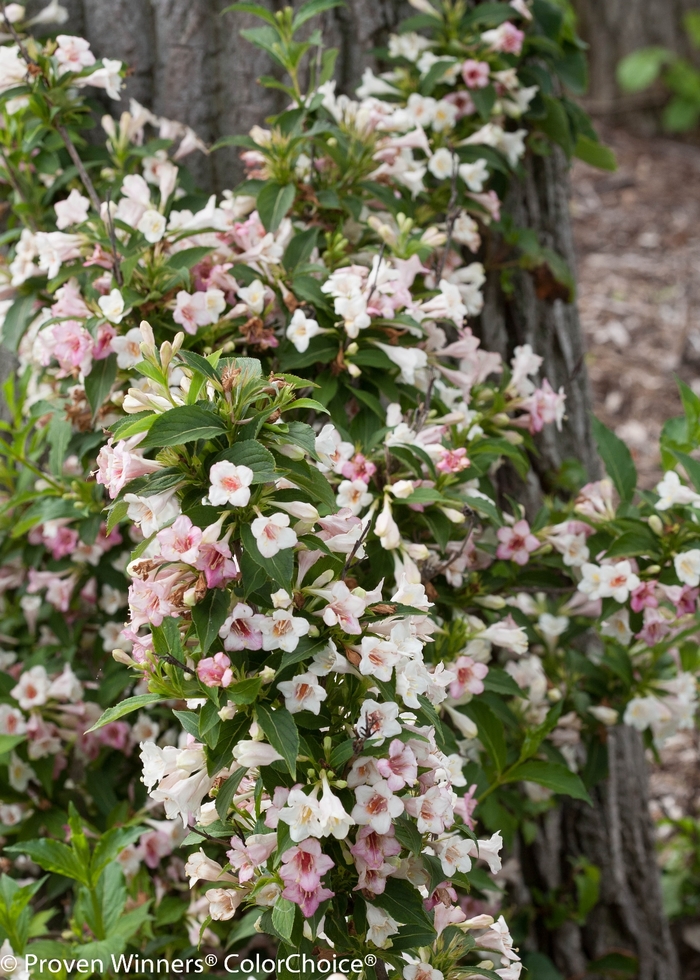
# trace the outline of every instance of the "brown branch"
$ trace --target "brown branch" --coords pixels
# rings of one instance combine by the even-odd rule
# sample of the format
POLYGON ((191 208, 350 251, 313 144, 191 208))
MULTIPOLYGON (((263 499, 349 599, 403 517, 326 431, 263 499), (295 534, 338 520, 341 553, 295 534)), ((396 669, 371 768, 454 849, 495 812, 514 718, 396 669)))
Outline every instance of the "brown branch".
POLYGON ((453 152, 453 165, 451 181, 451 188, 446 215, 447 223, 447 236, 442 255, 436 271, 436 277, 438 284, 442 276, 444 267, 451 243, 453 228, 459 213, 459 209, 455 207, 457 200, 458 156, 453 152))

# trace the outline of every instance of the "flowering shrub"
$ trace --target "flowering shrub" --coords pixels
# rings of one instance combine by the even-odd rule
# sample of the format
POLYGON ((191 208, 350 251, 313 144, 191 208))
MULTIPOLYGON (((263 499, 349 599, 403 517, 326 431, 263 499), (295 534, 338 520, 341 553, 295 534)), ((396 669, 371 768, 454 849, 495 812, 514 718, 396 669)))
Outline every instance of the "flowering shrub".
POLYGON ((409 980, 472 976, 517 980, 522 965, 501 909, 500 848, 565 793, 581 799, 604 774, 605 727, 623 717, 658 743, 694 718, 699 550, 692 515, 700 490, 695 460, 700 401, 685 388, 686 419, 670 424, 663 445, 669 471, 655 494, 638 493, 632 457, 612 433, 597 425, 598 445, 611 478, 585 486, 572 501, 553 495, 535 516, 497 494, 491 477, 506 462, 525 478, 542 428, 563 423, 566 397, 538 376, 543 359, 523 344, 508 363, 483 349, 467 324, 483 307, 485 241, 498 229, 510 254, 500 268, 505 286, 512 262, 569 281, 561 260, 500 217, 501 200, 525 153, 551 152, 548 138, 596 163, 610 162, 577 107, 554 96, 553 70, 575 90, 583 70, 579 46, 557 9, 544 2, 432 7, 427 1, 389 44, 390 72, 364 75, 356 100, 334 93, 333 58, 317 32, 299 42, 297 31, 335 0, 312 0, 294 13, 238 4, 265 23, 244 33, 287 72, 290 109, 239 139, 247 177, 235 191, 202 199, 178 161, 201 146, 192 132, 133 103, 118 121, 105 116, 106 147, 84 146, 86 84, 118 97, 123 66, 95 61, 85 41, 65 34, 39 44, 6 12, 11 39, 2 52, 3 176, 12 217, 5 280, 3 342, 19 351, 19 372, 5 388, 12 417, 3 446, 2 631, 2 828, 18 876, 1 879, 0 924, 9 950, 22 957, 118 958, 126 949, 192 956, 198 947, 234 949, 262 930, 285 952, 373 954, 409 980), (31 899, 64 894, 63 910, 32 911, 31 899), (674 463, 682 463, 694 487, 682 484, 674 463))

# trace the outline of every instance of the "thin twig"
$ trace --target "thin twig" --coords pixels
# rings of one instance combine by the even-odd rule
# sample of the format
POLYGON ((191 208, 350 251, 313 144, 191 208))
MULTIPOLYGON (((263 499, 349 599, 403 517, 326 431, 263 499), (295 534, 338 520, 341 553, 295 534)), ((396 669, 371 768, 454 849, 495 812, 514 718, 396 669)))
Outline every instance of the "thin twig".
POLYGON ((108 189, 106 201, 106 215, 105 220, 112 248, 113 258, 113 272, 118 285, 121 289, 123 285, 123 278, 120 265, 119 256, 116 239, 116 233, 111 208, 111 193, 108 189))
POLYGON ((368 521, 360 536, 356 542, 346 561, 341 574, 341 580, 344 580, 351 565, 351 563, 357 552, 363 543, 369 531, 371 525, 371 521, 368 521))
POLYGON ((436 278, 439 284, 444 268, 451 243, 453 228, 460 210, 456 208, 457 194, 458 158, 455 152, 453 155, 453 165, 451 181, 451 188, 446 215, 447 236, 443 251, 436 272, 436 278))
POLYGON ((368 307, 373 294, 377 287, 380 267, 386 246, 386 242, 382 242, 378 255, 377 265, 373 283, 367 298, 367 305, 368 307))

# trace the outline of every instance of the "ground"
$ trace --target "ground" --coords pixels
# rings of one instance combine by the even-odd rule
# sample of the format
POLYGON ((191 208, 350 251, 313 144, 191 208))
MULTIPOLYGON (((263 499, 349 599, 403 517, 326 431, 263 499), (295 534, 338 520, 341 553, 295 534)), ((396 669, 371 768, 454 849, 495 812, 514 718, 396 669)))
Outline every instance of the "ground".
MULTIPOLYGON (((602 137, 616 152, 619 167, 615 173, 604 173, 579 162, 573 168, 571 208, 578 265, 578 302, 588 350, 587 361, 597 415, 625 441, 634 455, 643 487, 653 487, 659 477, 658 435, 665 420, 681 411, 675 377, 680 377, 700 395, 700 147, 663 138, 643 139, 624 131, 599 127, 602 137)), ((680 733, 667 743, 661 755, 661 764, 652 767, 650 788, 652 817, 700 817, 700 733, 694 731, 680 733)), ((700 979, 700 923, 687 919, 676 924, 685 980, 700 979)), ((661 840, 668 831, 660 829, 661 840)))
POLYGON ((589 351, 587 362, 598 416, 628 444, 635 458, 644 487, 653 486, 658 474, 658 436, 664 420, 680 413, 680 404, 674 379, 676 375, 700 392, 700 285, 700 147, 662 138, 644 139, 622 131, 601 129, 601 135, 617 154, 618 170, 608 174, 577 162, 572 175, 572 211, 578 260, 579 306, 589 351))

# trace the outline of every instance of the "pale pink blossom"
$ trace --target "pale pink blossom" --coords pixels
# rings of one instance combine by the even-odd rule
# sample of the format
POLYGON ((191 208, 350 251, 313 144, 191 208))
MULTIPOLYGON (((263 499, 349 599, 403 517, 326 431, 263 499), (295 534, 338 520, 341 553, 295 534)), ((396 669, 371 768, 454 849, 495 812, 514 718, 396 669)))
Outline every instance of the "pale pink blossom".
POLYGON ((378 759, 376 763, 377 769, 381 776, 385 779, 390 790, 397 792, 408 785, 413 785, 417 778, 417 760, 411 748, 397 738, 390 743, 388 757, 378 759))
POLYGON ((299 842, 298 845, 284 852, 281 857, 282 864, 278 872, 285 884, 282 896, 299 905, 306 919, 313 916, 322 902, 333 897, 334 893, 321 885, 321 877, 335 865, 332 859, 323 853, 317 840, 308 839, 299 842))
POLYGON ((483 693, 484 688, 483 680, 488 673, 488 667, 485 663, 476 662, 469 656, 461 655, 451 667, 452 671, 456 674, 456 678, 450 684, 450 696, 454 699, 462 698, 466 692, 475 695, 483 693))
POLYGON ((327 692, 318 682, 318 678, 309 672, 296 675, 291 681, 278 682, 277 687, 285 699, 285 706, 291 714, 306 710, 318 715, 320 711, 322 701, 326 700, 327 692))
POLYGON ((76 189, 73 189, 65 200, 57 202, 54 207, 57 216, 56 221, 56 227, 61 230, 74 224, 82 224, 87 218, 90 206, 90 200, 79 193, 76 189))
POLYGON ((466 59, 462 66, 461 72, 465 85, 470 89, 483 88, 489 85, 489 81, 490 68, 488 63, 484 61, 479 61, 472 59, 466 59))
POLYGON ((388 834, 393 821, 404 812, 404 801, 393 793, 386 780, 381 780, 370 786, 364 785, 359 786, 355 789, 356 803, 351 813, 352 819, 360 826, 369 826, 379 834, 388 834))
POLYGON ((294 530, 289 527, 290 519, 288 515, 280 512, 258 517, 251 523, 251 531, 256 540, 257 546, 261 555, 266 558, 273 558, 279 551, 294 547, 297 542, 297 536, 294 530))
POLYGON ((111 499, 115 498, 129 481, 154 472, 162 468, 162 464, 154 460, 148 460, 135 451, 136 443, 132 440, 122 440, 113 445, 111 439, 100 450, 97 457, 98 468, 95 473, 96 482, 105 486, 111 499))
POLYGON ((528 563, 530 553, 534 551, 540 546, 540 542, 530 531, 529 523, 525 520, 519 520, 511 527, 505 526, 498 529, 497 536, 499 543, 496 553, 497 557, 503 559, 510 559, 522 566, 528 563))
POLYGON ((229 617, 225 621, 219 631, 219 635, 224 641, 224 647, 227 651, 258 650, 262 648, 263 636, 259 626, 263 617, 254 613, 251 607, 244 603, 237 603, 229 617))
POLYGON ((232 683, 233 675, 231 668, 231 660, 224 654, 219 652, 212 657, 205 658, 199 661, 196 670, 198 679, 205 685, 209 687, 227 687, 232 683))
POLYGON ((210 503, 214 506, 228 505, 234 507, 243 507, 247 505, 251 496, 250 486, 254 477, 253 470, 244 465, 235 465, 228 461, 220 461, 212 466, 209 473, 210 485, 208 495, 210 503))

